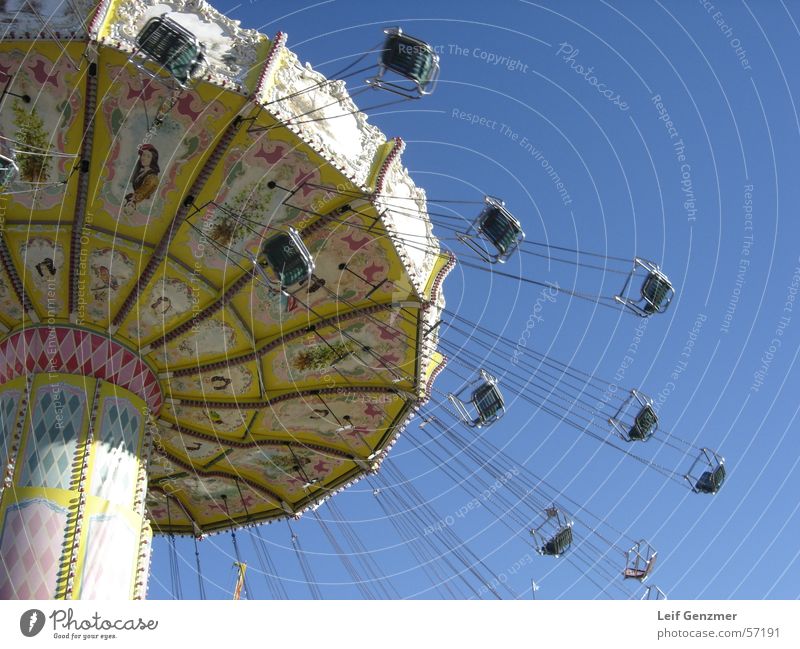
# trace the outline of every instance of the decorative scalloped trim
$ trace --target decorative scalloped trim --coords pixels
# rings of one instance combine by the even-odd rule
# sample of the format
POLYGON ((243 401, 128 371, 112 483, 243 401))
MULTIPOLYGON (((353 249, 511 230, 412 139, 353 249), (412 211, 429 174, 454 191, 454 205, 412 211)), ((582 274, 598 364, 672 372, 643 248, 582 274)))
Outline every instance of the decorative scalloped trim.
POLYGON ((405 144, 401 137, 395 137, 393 140, 394 145, 391 151, 384 160, 376 176, 375 187, 373 195, 379 195, 383 193, 386 176, 391 165, 396 159, 405 149, 405 144))
POLYGON ((438 376, 445 368, 448 362, 448 357, 443 356, 440 364, 433 370, 425 388, 425 396, 420 405, 426 403, 430 400, 431 396, 432 387, 434 382, 438 376))
MULTIPOLYGON (((82 246, 81 242, 85 223, 90 173, 80 171, 78 178, 74 217, 70 242, 70 269, 80 269, 80 253, 82 246)), ((81 159, 87 161, 91 159, 94 140, 95 118, 95 113, 97 105, 97 74, 87 74, 86 85, 86 95, 84 103, 84 119, 83 130, 84 134, 81 146, 81 159)), ((68 311, 70 315, 76 313, 79 294, 79 273, 71 272, 68 290, 68 311)))
MULTIPOLYGON (((422 318, 423 322, 432 313, 436 310, 437 314, 433 319, 437 319, 442 310, 437 303, 439 299, 439 290, 445 278, 455 266, 456 260, 454 254, 447 252, 448 261, 438 272, 431 286, 431 299, 422 305, 422 318)), ((434 380, 446 363, 446 358, 443 354, 443 364, 435 368, 428 380, 425 384, 420 397, 420 402, 425 402, 430 398, 430 394, 434 380)), ((437 350, 435 345, 429 345, 427 341, 423 340, 422 344, 423 354, 420 365, 420 376, 424 378, 424 370, 431 361, 432 353, 437 350)))
MULTIPOLYGON (((391 208, 388 204, 384 206, 387 218, 382 219, 383 227, 387 233, 394 249, 404 265, 416 294, 420 301, 424 300, 424 284, 428 279, 428 274, 432 269, 434 255, 425 255, 423 267, 417 270, 409 258, 406 247, 407 243, 403 237, 397 232, 391 208)), ((375 179, 375 186, 370 199, 377 212, 382 213, 380 204, 385 200, 386 183, 392 166, 397 161, 400 155, 405 149, 405 144, 401 138, 397 137, 392 140, 392 149, 381 164, 375 179)), ((401 168, 400 176, 412 189, 416 199, 422 203, 426 202, 424 190, 416 186, 406 170, 401 168)), ((429 220, 426 235, 435 240, 429 220)), ((420 214, 427 216, 427 212, 420 209, 420 214)))
POLYGON ((368 123, 367 115, 359 109, 346 89, 344 81, 330 80, 307 64, 302 66, 295 52, 285 49, 288 54, 274 71, 271 85, 265 89, 264 100, 272 98, 265 107, 268 112, 284 129, 288 130, 344 177, 360 189, 367 191, 364 185, 379 148, 385 141, 385 135, 375 126, 368 123), (286 106, 281 102, 294 95, 298 82, 308 81, 307 89, 316 86, 329 97, 323 103, 328 104, 334 99, 346 113, 351 114, 357 123, 358 137, 361 145, 358 156, 351 155, 329 145, 329 139, 313 125, 313 120, 293 121, 303 114, 297 115, 291 105, 286 106), (287 96, 278 96, 285 88, 288 92, 287 96))
POLYGON ((279 31, 274 37, 272 46, 267 56, 264 67, 256 85, 253 95, 254 99, 259 102, 261 101, 261 95, 264 90, 267 79, 273 74, 278 58, 278 54, 285 46, 288 36, 286 33, 279 31))
MULTIPOLYGON (((247 77, 251 71, 259 65, 260 61, 255 60, 259 47, 263 41, 268 40, 265 35, 253 29, 240 28, 240 21, 231 19, 204 0, 163 0, 162 4, 168 6, 170 12, 193 14, 205 23, 210 23, 223 28, 232 46, 231 50, 237 61, 237 71, 230 70, 224 63, 207 58, 206 73, 198 79, 238 93, 247 97, 249 93, 245 86, 247 77)), ((150 9, 159 4, 159 0, 146 0, 138 2, 119 0, 116 5, 115 21, 111 23, 108 35, 101 38, 97 41, 100 45, 110 46, 127 53, 134 53, 138 48, 136 42, 135 23, 150 9)))
POLYGON ((109 0, 103 0, 99 3, 95 0, 79 0, 68 3, 73 13, 70 15, 58 15, 59 6, 48 15, 47 10, 53 7, 37 8, 38 15, 33 18, 40 24, 44 23, 41 28, 33 31, 17 31, 18 28, 23 28, 30 25, 30 21, 26 22, 26 13, 16 10, 14 15, 4 8, 6 15, 11 17, 9 22, 4 25, 8 30, 3 33, 2 41, 17 40, 53 40, 58 39, 83 42, 86 37, 92 38, 91 29, 98 18, 104 16, 108 8, 109 0), (91 22, 88 28, 84 20, 84 16, 91 17, 91 22), (69 18, 73 19, 70 25, 69 18))
POLYGON ((448 251, 447 254, 449 258, 448 262, 441 268, 436 277, 431 288, 431 297, 430 302, 435 304, 439 296, 439 290, 444 280, 456 265, 457 259, 454 254, 448 251))
POLYGON ((87 31, 90 38, 96 42, 98 34, 97 28, 99 27, 98 23, 102 21, 106 16, 112 0, 102 0, 97 6, 88 27, 87 31))

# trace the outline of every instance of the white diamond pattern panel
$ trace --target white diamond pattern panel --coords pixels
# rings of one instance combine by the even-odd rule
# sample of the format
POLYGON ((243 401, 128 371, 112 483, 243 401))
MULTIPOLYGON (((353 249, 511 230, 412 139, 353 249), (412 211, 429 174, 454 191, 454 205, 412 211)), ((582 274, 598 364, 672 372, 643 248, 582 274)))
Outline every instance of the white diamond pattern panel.
POLYGON ((10 451, 11 441, 13 437, 17 408, 21 394, 21 391, 7 391, 0 395, 0 467, 5 465, 10 455, 10 451))
POLYGON ((86 554, 81 582, 80 599, 126 600, 131 598, 135 567, 137 535, 122 516, 102 514, 90 517, 86 554))
POLYGON ((64 384, 55 383, 41 386, 37 391, 33 409, 31 427, 25 447, 25 453, 19 486, 26 486, 68 489, 71 481, 71 470, 78 438, 82 430, 86 412, 86 397, 83 390, 64 384))
POLYGON ((9 507, 0 527, 0 599, 50 599, 55 595, 56 579, 62 551, 63 537, 67 516, 67 510, 45 499, 34 499, 9 507))
POLYGON ((143 430, 143 419, 138 410, 126 399, 108 397, 103 400, 103 411, 100 429, 100 437, 94 461, 94 470, 91 482, 91 494, 123 506, 131 507, 139 465, 137 455, 141 434, 143 430))

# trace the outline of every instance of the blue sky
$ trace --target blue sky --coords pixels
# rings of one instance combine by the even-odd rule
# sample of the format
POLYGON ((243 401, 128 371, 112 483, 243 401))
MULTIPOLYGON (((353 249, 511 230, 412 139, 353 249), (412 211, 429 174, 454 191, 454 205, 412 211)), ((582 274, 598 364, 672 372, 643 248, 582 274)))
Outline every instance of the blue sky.
MULTIPOLYGON (((421 100, 367 112, 384 133, 406 140, 405 165, 430 197, 479 201, 486 193, 500 196, 524 225, 528 239, 630 259, 637 255, 661 264, 678 291, 668 312, 649 319, 634 354, 630 353, 641 319, 563 294, 543 300, 540 287, 458 265, 445 284, 448 310, 516 342, 525 331, 529 348, 609 380, 625 365, 621 386, 638 388, 657 400, 662 427, 681 438, 717 449, 726 458, 729 480, 717 496, 697 495, 536 408, 506 387, 507 416, 489 429, 457 431, 465 442, 481 435, 591 513, 581 517, 604 521, 592 547, 608 549, 616 531, 650 541, 660 554, 652 582, 677 599, 797 598, 800 579, 798 492, 798 352, 800 348, 800 306, 792 301, 800 279, 795 206, 799 203, 796 153, 800 144, 800 70, 792 64, 800 50, 800 4, 789 2, 539 2, 384 3, 336 0, 317 3, 215 1, 215 6, 263 33, 288 32, 288 47, 325 74, 382 41, 381 28, 396 25, 437 47, 443 72, 436 93, 421 100)), ((539 585, 538 599, 624 596, 617 588, 603 593, 596 584, 609 581, 588 564, 536 556, 521 524, 516 535, 487 503, 471 508, 471 491, 491 474, 459 475, 467 489, 450 479, 422 445, 438 432, 412 424, 390 459, 489 570, 520 597, 531 597, 531 578, 539 585)), ((335 499, 338 508, 400 596, 438 597, 403 537, 376 504, 371 485, 361 483, 335 499)), ((517 254, 500 270, 588 293, 615 294, 625 277, 517 254)), ((324 597, 361 597, 317 521, 309 516, 293 524, 324 597)), ((310 597, 284 522, 261 530, 273 562, 290 597, 310 597)), ((227 597, 233 583, 230 535, 217 535, 200 543, 209 597, 227 597)), ((463 346, 462 362, 477 356, 517 374, 508 348, 488 350, 445 326, 441 332, 450 346, 463 346)), ((157 540, 149 597, 167 598, 170 584, 166 543, 157 540)), ((246 532, 238 536, 255 597, 270 596, 246 532)), ((192 542, 178 541, 184 597, 197 597, 192 542)), ((684 471, 690 462, 652 441, 640 454, 684 471)), ((454 361, 436 385, 443 392, 457 388, 468 371, 454 361)), ((431 205, 431 211, 473 218, 477 205, 431 205)), ((366 108, 388 99, 372 90, 358 99, 366 108)), ((464 251, 446 229, 437 231, 457 254, 464 251)), ((451 565, 440 556, 431 567, 446 575, 451 565)), ((324 505, 317 513, 331 522, 332 513, 324 505)), ((512 487, 503 483, 497 492, 510 496, 512 487)), ((516 380, 499 374, 501 387, 516 380)), ((530 484, 520 472, 515 485, 530 484)), ((386 471, 377 482, 392 484, 386 471)), ((634 597, 642 589, 624 587, 634 597)))

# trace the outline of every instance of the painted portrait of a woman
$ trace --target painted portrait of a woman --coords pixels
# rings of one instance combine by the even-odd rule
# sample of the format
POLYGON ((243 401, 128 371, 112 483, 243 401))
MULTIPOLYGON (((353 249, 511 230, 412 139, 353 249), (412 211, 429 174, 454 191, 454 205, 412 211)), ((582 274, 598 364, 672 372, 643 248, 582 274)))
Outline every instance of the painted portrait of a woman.
POLYGON ((158 151, 152 144, 141 144, 138 149, 138 159, 132 177, 133 192, 126 194, 125 199, 124 212, 129 215, 133 213, 140 202, 150 198, 154 193, 158 185, 160 169, 158 162, 158 151))

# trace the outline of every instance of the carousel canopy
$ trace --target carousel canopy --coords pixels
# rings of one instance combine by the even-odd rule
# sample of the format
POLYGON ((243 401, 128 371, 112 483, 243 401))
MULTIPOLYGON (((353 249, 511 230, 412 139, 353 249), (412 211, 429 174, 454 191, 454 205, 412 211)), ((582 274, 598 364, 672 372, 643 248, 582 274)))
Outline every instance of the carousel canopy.
POLYGON ((437 352, 436 324, 444 304, 440 283, 454 261, 440 252, 427 215, 424 191, 416 187, 401 163, 402 141, 387 138, 358 111, 341 81, 328 81, 286 49, 286 35, 267 36, 243 29, 202 2, 78 1, 23 3, 5 26, 0 49, 0 148, 5 162, 0 245, 0 322, 5 338, 33 344, 25 332, 58 325, 57 345, 35 336, 42 349, 41 365, 75 373, 90 359, 96 375, 135 392, 146 402, 155 438, 149 463, 148 510, 156 532, 196 534, 298 514, 377 467, 417 405, 425 399, 443 359, 437 352), (265 281, 263 259, 286 265, 276 273, 300 279, 290 287, 265 281), (263 247, 282 235, 284 244, 263 247))

